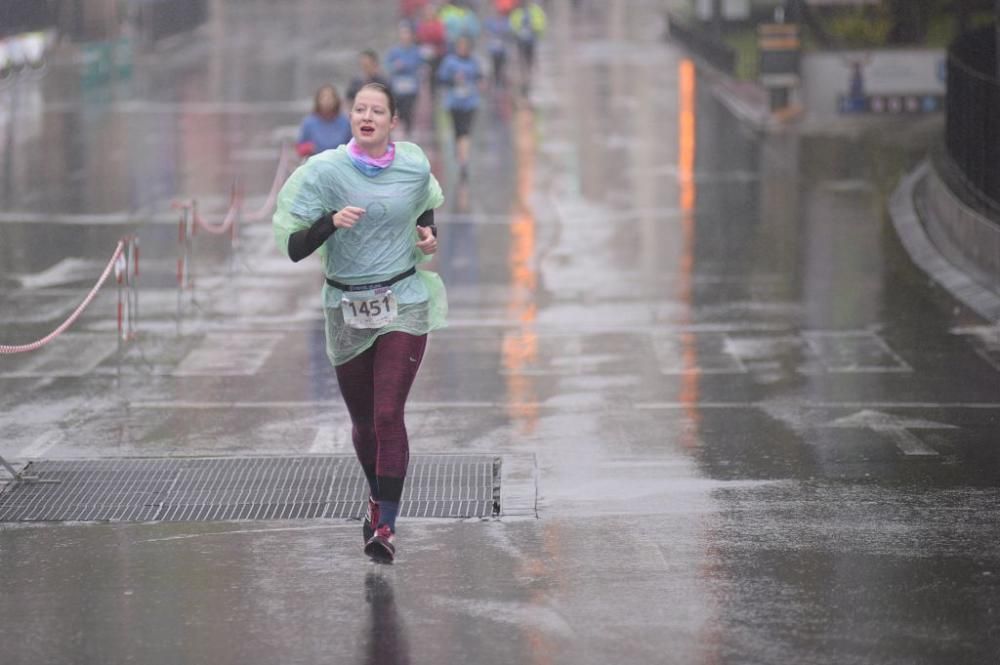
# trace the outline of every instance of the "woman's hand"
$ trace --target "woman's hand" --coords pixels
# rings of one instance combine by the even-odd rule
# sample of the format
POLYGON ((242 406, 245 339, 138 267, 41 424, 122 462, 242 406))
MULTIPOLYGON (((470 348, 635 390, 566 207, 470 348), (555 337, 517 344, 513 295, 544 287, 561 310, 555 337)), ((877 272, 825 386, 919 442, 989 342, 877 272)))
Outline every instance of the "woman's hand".
POLYGON ((335 228, 351 229, 361 217, 365 214, 365 209, 353 206, 348 206, 343 209, 335 213, 333 217, 333 224, 335 228))
POLYGON ((432 228, 428 226, 426 227, 418 226, 417 228, 419 239, 416 245, 425 255, 430 255, 435 253, 437 249, 437 240, 433 233, 432 228))

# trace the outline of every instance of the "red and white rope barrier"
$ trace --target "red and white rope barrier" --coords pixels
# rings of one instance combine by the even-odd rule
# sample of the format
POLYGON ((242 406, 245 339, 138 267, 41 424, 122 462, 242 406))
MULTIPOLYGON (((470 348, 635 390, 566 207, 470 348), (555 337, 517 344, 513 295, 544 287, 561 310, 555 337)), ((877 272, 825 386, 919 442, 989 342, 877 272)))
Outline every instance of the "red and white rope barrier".
POLYGON ((213 235, 223 235, 227 233, 234 234, 235 225, 242 205, 242 198, 239 193, 237 186, 234 184, 230 207, 227 211, 226 215, 222 222, 218 224, 213 224, 204 220, 198 212, 197 205, 197 201, 191 201, 191 212, 193 221, 196 226, 213 235))
POLYGON ((44 337, 29 344, 17 345, 0 345, 0 355, 27 352, 37 350, 55 339, 73 324, 92 301, 115 267, 120 265, 120 261, 126 245, 126 239, 121 239, 118 243, 113 255, 104 270, 98 281, 78 307, 60 326, 44 337))
POLYGON ((275 205, 278 193, 287 175, 290 151, 285 143, 282 142, 278 166, 273 180, 271 189, 263 205, 257 210, 244 216, 244 221, 249 222, 258 222, 267 218, 271 213, 275 205))

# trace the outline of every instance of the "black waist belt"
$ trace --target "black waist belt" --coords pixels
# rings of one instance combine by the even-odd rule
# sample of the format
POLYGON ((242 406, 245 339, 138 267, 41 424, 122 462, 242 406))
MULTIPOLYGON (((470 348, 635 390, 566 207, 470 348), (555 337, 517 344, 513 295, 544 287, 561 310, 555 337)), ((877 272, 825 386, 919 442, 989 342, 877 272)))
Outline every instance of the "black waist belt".
POLYGON ((385 281, 367 284, 354 285, 350 285, 339 282, 328 277, 326 279, 327 284, 342 291, 353 292, 370 291, 388 287, 416 273, 415 266, 385 281))

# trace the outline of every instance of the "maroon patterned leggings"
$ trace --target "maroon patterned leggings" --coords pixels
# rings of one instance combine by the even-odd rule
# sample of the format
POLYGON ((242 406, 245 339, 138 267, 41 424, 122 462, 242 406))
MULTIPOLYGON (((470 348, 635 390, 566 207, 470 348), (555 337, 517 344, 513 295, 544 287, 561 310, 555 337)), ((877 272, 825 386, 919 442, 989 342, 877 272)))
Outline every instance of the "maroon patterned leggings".
MULTIPOLYGON (((402 332, 390 332, 377 337, 372 347, 353 359, 335 368, 339 385, 353 424, 352 438, 357 456, 371 483, 376 475, 380 480, 379 484, 391 487, 389 494, 396 494, 396 485, 401 490, 408 466, 409 456, 408 438, 404 422, 405 402, 423 357, 427 340, 427 335, 417 336, 402 332)), ((398 496, 378 497, 398 501, 398 496)))

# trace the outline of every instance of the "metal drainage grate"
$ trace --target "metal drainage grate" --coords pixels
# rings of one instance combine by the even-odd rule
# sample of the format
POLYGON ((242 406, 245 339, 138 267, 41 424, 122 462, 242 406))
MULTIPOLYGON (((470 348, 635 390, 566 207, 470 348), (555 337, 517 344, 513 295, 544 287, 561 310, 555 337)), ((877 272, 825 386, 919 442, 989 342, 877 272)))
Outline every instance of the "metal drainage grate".
MULTIPOLYGON (((199 521, 361 517, 368 494, 367 483, 354 457, 334 456, 121 459, 31 462, 25 472, 39 479, 58 483, 15 483, 0 495, 0 522, 25 521, 199 521)), ((412 457, 401 508, 402 517, 487 518, 499 514, 500 459, 490 456, 429 455, 412 457)))

